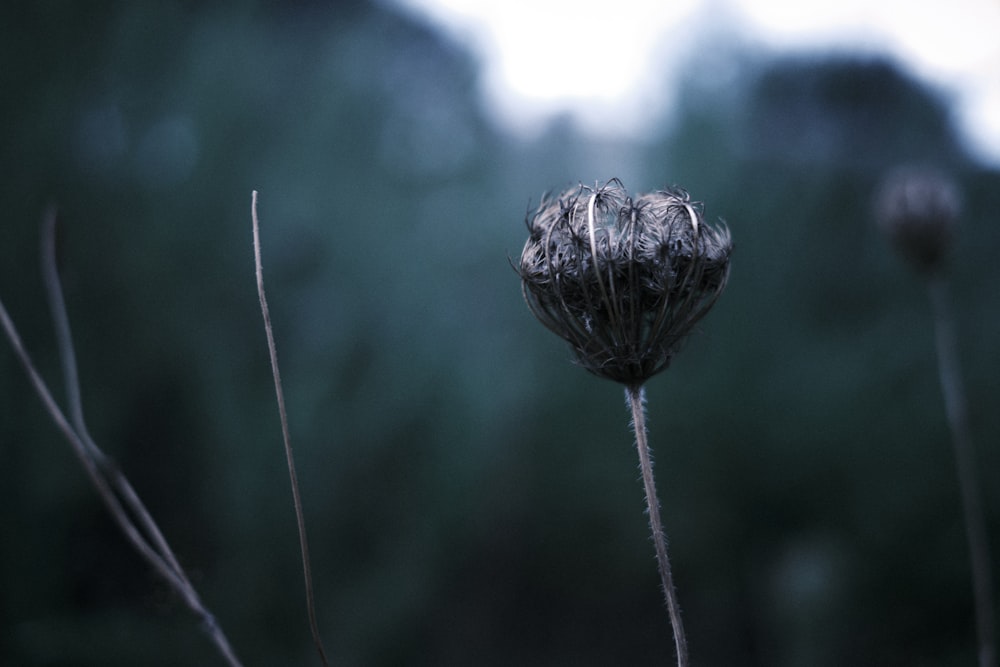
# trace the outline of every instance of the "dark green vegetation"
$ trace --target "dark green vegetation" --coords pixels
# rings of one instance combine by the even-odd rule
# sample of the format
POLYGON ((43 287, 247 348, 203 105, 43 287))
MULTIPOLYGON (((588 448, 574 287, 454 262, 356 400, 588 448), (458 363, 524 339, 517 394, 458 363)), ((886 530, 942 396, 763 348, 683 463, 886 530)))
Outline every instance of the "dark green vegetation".
MULTIPOLYGON (((544 190, 619 176, 638 191, 681 183, 732 231, 736 247, 727 293, 666 374, 650 382, 648 414, 664 518, 694 665, 968 665, 975 662, 969 574, 948 433, 936 377, 931 321, 924 288, 892 254, 872 222, 871 201, 883 172, 903 161, 927 160, 950 172, 966 196, 952 272, 961 351, 992 536, 1000 535, 997 301, 1000 198, 996 174, 968 162, 955 140, 944 101, 878 60, 778 61, 760 54, 716 53, 726 71, 692 63, 675 121, 644 143, 592 142, 561 123, 530 143, 493 131, 476 104, 473 62, 458 50, 380 6, 256 4, 222 12, 116 3, 5 3, 0 11, 0 293, 47 378, 56 381, 57 362, 36 259, 39 218, 48 201, 60 205, 60 256, 91 432, 127 471, 247 665, 315 664, 303 606, 297 540, 253 276, 249 210, 251 189, 260 189, 265 268, 311 541, 320 625, 333 663, 349 665, 662 665, 672 653, 619 387, 570 367, 570 351, 532 321, 507 256, 518 257, 526 234, 522 219, 544 190)), ((120 537, 3 342, 0 350, 0 663, 24 665, 220 664, 195 623, 120 537)))

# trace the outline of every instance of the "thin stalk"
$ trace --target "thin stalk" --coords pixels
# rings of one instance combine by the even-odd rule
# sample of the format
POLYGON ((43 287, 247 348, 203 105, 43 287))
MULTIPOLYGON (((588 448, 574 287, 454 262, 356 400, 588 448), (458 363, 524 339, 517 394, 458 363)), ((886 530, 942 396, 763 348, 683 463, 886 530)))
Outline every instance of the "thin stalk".
POLYGON ((929 281, 928 288, 934 318, 939 374, 953 445, 970 559, 979 661, 979 667, 996 667, 996 646, 994 636, 991 559, 979 485, 976 473, 975 454, 969 430, 967 407, 958 358, 956 334, 950 296, 945 279, 941 277, 934 277, 929 281))
POLYGON ((633 420, 632 424, 636 439, 649 519, 665 601, 667 607, 674 636, 678 667, 688 667, 687 643, 667 551, 667 542, 660 515, 651 458, 647 438, 648 434, 645 422, 645 401, 644 388, 641 384, 626 387, 626 397, 632 412, 633 420))
POLYGON ((44 283, 54 327, 61 362, 69 415, 73 428, 85 447, 85 452, 97 466, 103 476, 140 523, 156 552, 173 571, 180 583, 189 588, 191 584, 169 545, 139 496, 113 459, 106 455, 90 435, 84 418, 78 370, 69 319, 58 273, 55 254, 56 211, 54 206, 50 206, 43 217, 41 240, 41 264, 44 283))
POLYGON ((162 576, 176 588, 181 584, 174 572, 150 546, 134 525, 88 452, 87 446, 75 431, 58 405, 44 380, 36 368, 22 341, 14 324, 0 299, 0 323, 11 345, 36 393, 53 422, 67 440, 101 498, 129 541, 143 557, 147 559, 162 576))
MULTIPOLYGON (((227 638, 213 616, 203 604, 197 593, 184 574, 152 547, 128 514, 105 475, 105 471, 97 455, 100 451, 94 442, 76 431, 57 404, 48 386, 37 370, 1 300, 0 303, 0 322, 35 391, 54 423, 67 440, 102 500, 131 545, 168 583, 202 622, 203 629, 230 667, 242 667, 227 638)), ((152 518, 147 514, 142 521, 152 523, 152 518)), ((67 382, 73 381, 67 376, 67 382)), ((61 338, 60 345, 65 344, 61 338)))
POLYGON ((311 568, 305 522, 290 437, 288 423, 276 349, 264 287, 257 210, 257 190, 252 191, 252 205, 251 210, 256 279, 259 298, 266 336, 275 388, 284 445, 300 542, 308 619, 313 641, 324 667, 328 666, 326 654, 321 640, 316 616, 311 568))

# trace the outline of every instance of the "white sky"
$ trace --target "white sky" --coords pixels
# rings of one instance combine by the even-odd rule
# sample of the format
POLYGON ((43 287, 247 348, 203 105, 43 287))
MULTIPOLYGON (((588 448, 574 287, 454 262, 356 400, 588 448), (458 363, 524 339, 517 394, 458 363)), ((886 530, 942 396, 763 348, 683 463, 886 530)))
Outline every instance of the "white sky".
POLYGON ((688 64, 696 48, 709 56, 727 40, 775 51, 805 52, 836 49, 890 54, 921 78, 952 97, 960 129, 972 155, 1000 167, 1000 0, 612 0, 599 3, 579 0, 393 0, 451 33, 481 60, 486 105, 502 124, 517 131, 531 132, 552 115, 570 113, 587 131, 636 133, 670 107, 669 79, 677 74, 664 69, 666 63, 688 64))

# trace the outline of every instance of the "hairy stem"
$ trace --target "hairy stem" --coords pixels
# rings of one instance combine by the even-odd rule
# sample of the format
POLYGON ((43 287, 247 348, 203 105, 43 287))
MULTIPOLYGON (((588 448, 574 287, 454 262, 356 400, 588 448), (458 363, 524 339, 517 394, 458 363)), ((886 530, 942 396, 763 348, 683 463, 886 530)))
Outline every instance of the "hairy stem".
POLYGON ((263 319, 275 388, 284 445, 300 542, 308 619, 313 641, 323 665, 329 665, 321 639, 316 618, 310 559, 304 516, 291 444, 284 398, 277 357, 276 347, 264 288, 257 208, 257 191, 253 190, 252 195, 251 215, 252 219, 256 279, 259 298, 263 319))
POLYGON ((979 486, 976 474, 975 453, 969 431, 967 409, 957 352, 957 341, 950 297, 945 280, 937 276, 929 282, 928 288, 934 317, 939 373, 947 416, 951 432, 970 558, 979 661, 980 667, 996 667, 996 648, 994 636, 991 559, 979 486))
POLYGON ((648 441, 644 410, 644 389, 642 385, 635 385, 626 387, 626 397, 632 412, 634 429, 650 524, 662 586, 674 636, 678 667, 688 667, 687 644, 667 551, 667 543, 659 511, 659 502, 657 496, 648 441))

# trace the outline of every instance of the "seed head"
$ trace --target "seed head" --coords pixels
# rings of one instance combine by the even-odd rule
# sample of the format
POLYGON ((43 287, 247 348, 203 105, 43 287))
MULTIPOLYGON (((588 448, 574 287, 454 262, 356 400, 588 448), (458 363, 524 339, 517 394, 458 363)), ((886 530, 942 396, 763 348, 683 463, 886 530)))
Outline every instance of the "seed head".
POLYGON ((691 201, 686 191, 664 190, 631 198, 618 178, 601 186, 580 186, 562 193, 558 198, 544 197, 538 208, 525 219, 530 234, 522 253, 519 269, 524 297, 533 314, 548 328, 571 344, 581 365, 592 373, 631 386, 638 385, 667 367, 684 338, 713 305, 727 283, 732 245, 726 226, 712 227, 703 222, 700 205, 691 201))
POLYGON ((876 203, 877 220, 880 227, 900 254, 920 272, 930 274, 943 268, 952 245, 955 229, 960 211, 960 199, 955 185, 939 172, 924 168, 904 168, 891 174, 882 185, 876 203))

